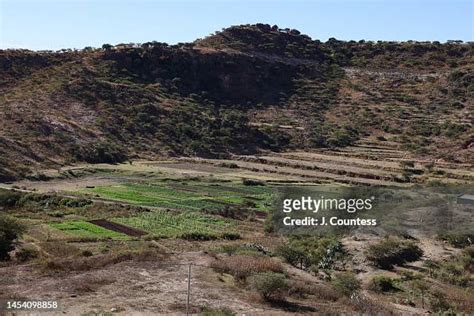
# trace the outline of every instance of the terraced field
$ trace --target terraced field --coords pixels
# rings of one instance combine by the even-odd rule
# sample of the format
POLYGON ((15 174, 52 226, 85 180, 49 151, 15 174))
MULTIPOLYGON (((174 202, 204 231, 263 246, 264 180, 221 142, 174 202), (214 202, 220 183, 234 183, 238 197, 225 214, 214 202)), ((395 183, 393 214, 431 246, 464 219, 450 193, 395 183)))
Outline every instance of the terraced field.
POLYGON ((141 183, 126 183, 85 189, 84 192, 93 193, 102 198, 117 200, 139 205, 182 210, 193 211, 205 210, 214 211, 228 207, 235 207, 241 205, 263 211, 268 208, 271 198, 271 189, 263 186, 247 186, 237 183, 211 183, 191 181, 187 182, 171 181, 162 181, 158 182, 145 184, 141 183))
POLYGON ((50 226, 56 229, 60 230, 73 237, 91 239, 106 239, 108 238, 122 240, 126 240, 130 238, 127 235, 103 228, 101 227, 85 221, 66 221, 58 223, 51 223, 50 226))
MULTIPOLYGON (((334 182, 345 184, 370 185, 408 187, 416 183, 442 182, 447 183, 474 183, 474 169, 472 165, 447 163, 442 161, 427 161, 413 158, 407 153, 401 150, 394 149, 396 145, 381 147, 361 145, 335 150, 325 150, 310 152, 287 152, 283 153, 253 156, 235 156, 229 160, 217 160, 194 158, 182 158, 178 160, 188 163, 197 163, 220 168, 223 175, 222 166, 233 164, 238 171, 233 172, 237 174, 241 173, 242 177, 255 175, 259 178, 268 177, 269 182, 285 182, 289 181, 311 183, 330 183, 334 182)), ((166 166, 174 168, 181 168, 185 165, 168 165, 164 164, 160 166, 166 166)))
POLYGON ((208 236, 217 237, 224 232, 229 232, 233 226, 232 221, 205 215, 194 212, 174 213, 166 211, 156 210, 150 212, 142 213, 134 217, 118 218, 112 219, 119 223, 143 230, 160 237, 179 237, 185 234, 198 234, 208 236))

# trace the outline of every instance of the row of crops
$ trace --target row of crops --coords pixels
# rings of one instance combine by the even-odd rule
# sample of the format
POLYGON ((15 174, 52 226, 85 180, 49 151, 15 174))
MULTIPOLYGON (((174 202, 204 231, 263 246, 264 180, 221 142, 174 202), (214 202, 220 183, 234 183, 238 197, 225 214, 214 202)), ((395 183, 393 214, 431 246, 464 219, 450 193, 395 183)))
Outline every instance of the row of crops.
POLYGON ((271 188, 262 186, 245 186, 241 184, 232 183, 220 184, 215 183, 173 182, 167 182, 163 181, 151 184, 133 183, 127 183, 118 185, 97 187, 85 190, 89 193, 93 193, 103 198, 117 200, 139 205, 184 210, 196 211, 205 209, 210 210, 215 210, 235 206, 242 205, 263 211, 269 207, 272 196, 271 188))
MULTIPOLYGON (((174 238, 181 237, 186 234, 195 234, 202 236, 221 237, 234 231, 236 221, 207 214, 203 210, 214 212, 229 207, 241 207, 247 210, 251 209, 264 211, 269 208, 273 196, 272 188, 265 186, 246 186, 241 183, 223 182, 179 181, 162 180, 152 183, 128 183, 84 189, 88 193, 92 193, 102 198, 144 206, 158 207, 152 211, 139 213, 129 217, 124 216, 108 219, 114 222, 147 232, 155 236, 174 238)), ((102 238, 125 239, 129 237, 121 233, 112 231, 85 221, 76 221, 57 223, 52 223, 51 226, 75 237, 82 238, 102 238)))
POLYGON ((132 227, 149 232, 150 233, 157 236, 168 237, 178 237, 185 233, 197 233, 209 235, 218 235, 232 229, 233 225, 232 221, 219 218, 213 216, 205 215, 194 212, 189 212, 177 213, 161 210, 141 213, 138 216, 122 218, 115 218, 114 221, 132 227))
POLYGON ((114 239, 125 240, 129 239, 129 236, 118 232, 112 231, 85 221, 67 221, 59 223, 51 223, 50 226, 54 228, 58 229, 73 237, 79 238, 92 239, 106 239, 110 238, 114 239))

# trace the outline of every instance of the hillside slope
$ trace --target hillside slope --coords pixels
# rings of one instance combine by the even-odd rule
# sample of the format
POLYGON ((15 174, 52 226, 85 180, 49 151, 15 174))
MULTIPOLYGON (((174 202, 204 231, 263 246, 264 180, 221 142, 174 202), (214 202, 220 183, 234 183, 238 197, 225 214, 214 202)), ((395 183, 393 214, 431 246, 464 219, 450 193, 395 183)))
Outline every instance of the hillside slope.
POLYGON ((155 42, 115 46, 105 45, 100 49, 85 49, 80 51, 38 52, 23 50, 0 50, 0 182, 28 175, 36 167, 54 167, 80 161, 110 163, 140 157, 152 158, 167 155, 184 156, 225 157, 230 154, 249 154, 264 150, 304 149, 347 146, 370 137, 408 149, 416 156, 458 162, 473 162, 474 140, 473 120, 474 72, 473 45, 460 43, 378 42, 344 42, 331 39, 324 43, 302 35, 297 31, 259 24, 232 27, 195 42, 173 46, 155 42))

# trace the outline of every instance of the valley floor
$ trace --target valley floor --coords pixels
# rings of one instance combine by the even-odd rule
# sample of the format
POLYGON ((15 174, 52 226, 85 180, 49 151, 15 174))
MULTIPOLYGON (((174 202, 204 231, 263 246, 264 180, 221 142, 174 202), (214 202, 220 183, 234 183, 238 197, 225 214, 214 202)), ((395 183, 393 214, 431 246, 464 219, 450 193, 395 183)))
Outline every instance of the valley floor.
POLYGON ((474 182, 474 172, 471 166, 439 162, 426 168, 427 162, 414 160, 411 164, 400 163, 411 159, 395 149, 358 146, 341 151, 291 152, 253 156, 236 156, 226 160, 217 160, 186 157, 154 161, 139 160, 128 163, 112 165, 104 164, 70 166, 55 170, 42 170, 38 172, 45 181, 31 179, 0 185, 4 194, 12 194, 17 201, 14 207, 5 207, 5 211, 27 225, 27 230, 20 243, 20 249, 28 249, 36 255, 23 261, 17 259, 0 264, 0 298, 57 299, 62 304, 58 315, 125 315, 184 314, 186 310, 188 266, 192 264, 190 310, 192 314, 215 315, 260 315, 376 313, 383 314, 414 315, 431 313, 436 307, 433 294, 420 295, 416 285, 419 279, 442 292, 443 298, 454 311, 473 312, 472 270, 466 284, 450 283, 438 277, 449 262, 462 262, 465 251, 441 239, 433 227, 447 218, 458 226, 450 228, 453 232, 472 233, 472 219, 468 209, 456 207, 447 215, 439 214, 435 206, 408 204, 402 218, 396 214, 384 214, 384 220, 395 229, 389 232, 381 228, 370 231, 354 230, 329 241, 339 241, 345 251, 341 260, 336 260, 330 268, 311 270, 292 265, 277 255, 279 247, 289 243, 291 238, 265 232, 266 220, 279 189, 289 186, 321 190, 331 187, 373 186, 410 191, 414 184, 431 184, 434 194, 454 195, 446 190, 471 190, 474 182), (233 260, 270 260, 276 271, 283 271, 291 287, 283 301, 266 301, 252 290, 247 280, 242 281, 232 270, 224 271, 215 265, 229 264, 233 260), (422 249, 424 256, 388 271, 374 266, 365 256, 369 247, 383 240, 386 234, 396 234, 414 242, 422 249), (336 291, 333 282, 339 273, 350 270, 362 284, 358 297, 347 297, 336 291), (391 277, 397 289, 384 293, 371 290, 372 279, 381 276, 391 277), (433 261, 438 268, 427 268, 433 261), (436 191, 437 185, 444 190, 436 191))

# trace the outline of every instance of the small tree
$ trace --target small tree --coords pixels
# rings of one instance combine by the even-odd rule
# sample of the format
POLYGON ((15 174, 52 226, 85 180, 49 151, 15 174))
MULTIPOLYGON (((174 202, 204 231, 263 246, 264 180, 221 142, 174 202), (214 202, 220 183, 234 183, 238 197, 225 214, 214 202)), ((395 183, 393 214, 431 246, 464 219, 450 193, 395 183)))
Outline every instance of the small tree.
POLYGON ((376 292, 382 293, 383 292, 388 292, 396 289, 394 285, 394 279, 391 278, 386 276, 380 275, 382 276, 375 276, 371 281, 369 287, 372 290, 376 292))
POLYGON ((311 263, 308 254, 308 252, 303 249, 296 247, 296 245, 281 245, 277 250, 278 255, 282 257, 290 264, 301 269, 309 267, 311 263))
POLYGON ((250 286, 255 290, 267 301, 279 298, 283 291, 288 288, 288 284, 284 275, 280 273, 268 272, 260 273, 252 276, 250 280, 250 286))
POLYGON ((108 44, 103 44, 102 47, 102 49, 108 51, 112 49, 113 47, 112 45, 108 44))
POLYGON ((10 259, 9 252, 15 249, 15 243, 16 241, 24 231, 24 227, 13 218, 2 215, 0 215, 0 261, 5 261, 10 259))
POLYGON ((359 291, 361 287, 361 281, 357 279, 357 278, 354 273, 348 272, 342 272, 338 274, 336 274, 336 275, 332 282, 334 286, 338 291, 344 295, 349 296, 359 291))

